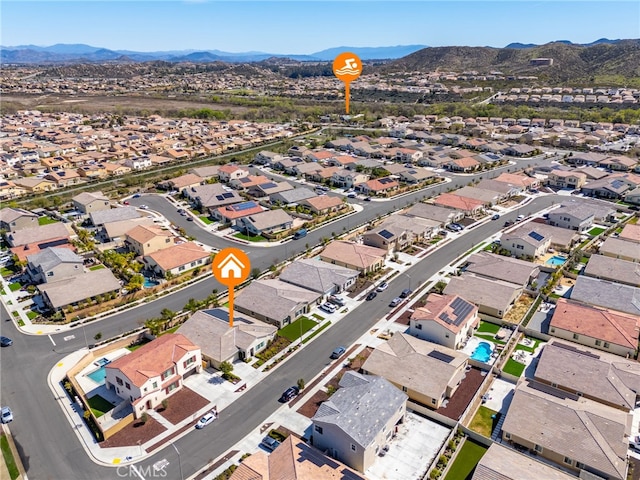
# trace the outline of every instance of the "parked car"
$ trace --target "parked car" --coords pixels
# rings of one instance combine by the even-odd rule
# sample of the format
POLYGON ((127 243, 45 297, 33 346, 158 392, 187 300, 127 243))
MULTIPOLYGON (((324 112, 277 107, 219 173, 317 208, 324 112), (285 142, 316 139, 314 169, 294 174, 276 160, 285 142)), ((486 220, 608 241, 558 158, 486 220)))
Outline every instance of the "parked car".
POLYGON ((368 196, 364 198, 365 203, 366 202, 370 202, 371 200, 372 199, 368 196))
POLYGON ((339 347, 338 347, 331 353, 330 358, 333 359, 337 359, 341 356, 346 352, 346 348, 341 346, 339 347))
POLYGON ((515 222, 511 220, 509 220, 504 223, 504 227, 507 227, 512 226, 515 222))
POLYGON ((333 304, 328 302, 326 302, 319 306, 319 308, 322 310, 328 313, 334 313, 337 309, 336 305, 333 304))
POLYGON ((390 303, 389 306, 391 307, 395 307, 401 304, 403 300, 403 299, 399 297, 395 297, 390 303))
POLYGON ((366 300, 369 301, 373 300, 377 295, 376 291, 372 291, 367 295, 366 300))
POLYGON ((297 386, 294 386, 290 387, 284 391, 280 398, 280 402, 285 403, 296 397, 299 393, 299 389, 297 386))
POLYGON ((464 228, 461 224, 457 223, 452 223, 451 225, 455 230, 456 231, 462 231, 464 228))
POLYGON ((345 300, 342 298, 336 295, 332 295, 328 298, 329 302, 330 302, 341 307, 345 306, 346 304, 345 300))
POLYGON ((401 292, 400 297, 401 298, 406 298, 410 296, 412 292, 413 291, 409 289, 405 289, 401 292))
POLYGON ((9 423, 14 420, 13 419, 13 415, 11 409, 7 406, 0 408, 0 410, 1 422, 7 424, 5 423, 9 423))
POLYGON ((294 233, 293 238, 295 240, 302 238, 306 236, 308 232, 305 228, 299 230, 294 233))
POLYGON ((132 198, 139 198, 141 195, 137 193, 133 195, 132 198))
POLYGON ((347 196, 347 198, 354 199, 357 197, 356 193, 349 193, 347 196))
POLYGON ((128 205, 126 206, 130 205, 130 202, 129 201, 123 201, 123 203, 122 201, 123 205, 128 205))
POLYGON ((147 210, 148 208, 148 206, 143 204, 142 206, 141 204, 139 208, 142 209, 147 210))
POLYGON ((190 222, 193 222, 194 221, 193 217, 188 216, 186 220, 190 222))
POLYGON ((2 336, 0 336, 0 345, 3 347, 7 347, 12 345, 13 343, 12 339, 8 337, 2 336))
POLYGON ((381 282, 376 289, 377 292, 382 292, 388 288, 388 284, 385 282, 381 282))
POLYGON ((448 231, 455 232, 460 231, 455 227, 452 225, 454 224, 450 224, 445 227, 448 231))
POLYGON ((196 423, 195 428, 200 429, 201 429, 210 424, 214 422, 217 418, 215 414, 211 412, 206 414, 196 423))
POLYGON ((260 444, 260 445, 270 452, 275 450, 279 445, 280 447, 280 442, 274 438, 269 436, 265 436, 262 440, 260 444))
POLYGON ((494 214, 491 218, 491 220, 498 220, 500 217, 500 215, 498 214, 494 214))
POLYGON ((521 221, 525 219, 525 216, 523 215, 518 215, 516 219, 517 222, 521 221))

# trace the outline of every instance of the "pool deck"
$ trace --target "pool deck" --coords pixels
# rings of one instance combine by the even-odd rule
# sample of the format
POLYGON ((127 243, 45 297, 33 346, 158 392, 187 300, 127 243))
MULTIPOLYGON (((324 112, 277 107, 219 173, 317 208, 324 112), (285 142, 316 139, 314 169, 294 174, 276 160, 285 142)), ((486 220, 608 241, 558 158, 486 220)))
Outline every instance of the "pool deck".
POLYGON ((488 343, 491 347, 492 356, 487 362, 481 362, 491 366, 495 361, 498 356, 494 357, 493 354, 496 350, 497 344, 483 338, 472 337, 468 339, 467 343, 461 351, 463 353, 467 355, 471 358, 474 351, 481 342, 488 343))
MULTIPOLYGON (((88 374, 100 368, 97 364, 97 360, 86 367, 77 374, 75 378, 81 388, 89 398, 98 393, 101 386, 104 388, 104 382, 99 384, 89 377, 88 374)), ((125 348, 120 348, 120 349, 110 352, 103 357, 111 361, 112 361, 131 352, 125 348)))

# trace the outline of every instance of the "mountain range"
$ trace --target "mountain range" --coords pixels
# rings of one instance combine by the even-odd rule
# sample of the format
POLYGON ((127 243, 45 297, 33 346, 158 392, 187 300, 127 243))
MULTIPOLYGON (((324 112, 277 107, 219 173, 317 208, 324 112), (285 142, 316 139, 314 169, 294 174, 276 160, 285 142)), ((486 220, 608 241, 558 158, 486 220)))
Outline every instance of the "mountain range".
POLYGON ((148 61, 193 62, 202 63, 219 61, 237 63, 257 62, 272 58, 287 58, 298 61, 332 61, 340 52, 349 51, 354 53, 364 60, 379 60, 400 58, 427 47, 423 45, 411 45, 380 47, 335 47, 306 55, 288 54, 277 54, 253 51, 234 53, 217 50, 195 50, 140 52, 128 50, 113 50, 82 44, 57 44, 45 47, 32 45, 27 45, 0 47, 0 62, 7 63, 31 64, 36 63, 71 63, 94 62, 143 62, 148 61))

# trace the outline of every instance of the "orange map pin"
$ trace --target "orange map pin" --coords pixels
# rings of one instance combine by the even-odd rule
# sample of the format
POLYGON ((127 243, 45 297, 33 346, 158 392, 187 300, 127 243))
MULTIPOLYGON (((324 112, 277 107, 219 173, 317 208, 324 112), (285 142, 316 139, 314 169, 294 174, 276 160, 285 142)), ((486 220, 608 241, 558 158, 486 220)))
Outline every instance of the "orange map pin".
POLYGON ((350 90, 350 83, 358 78, 362 71, 362 62, 358 56, 350 52, 343 52, 334 59, 333 66, 333 70, 334 74, 337 78, 345 83, 345 91, 346 111, 347 115, 349 112, 350 90))
POLYGON ((240 284, 249 277, 250 269, 250 261, 248 257, 242 250, 235 248, 225 248, 216 254, 212 266, 213 276, 222 284, 228 287, 229 313, 229 326, 233 328, 234 298, 234 287, 240 284))

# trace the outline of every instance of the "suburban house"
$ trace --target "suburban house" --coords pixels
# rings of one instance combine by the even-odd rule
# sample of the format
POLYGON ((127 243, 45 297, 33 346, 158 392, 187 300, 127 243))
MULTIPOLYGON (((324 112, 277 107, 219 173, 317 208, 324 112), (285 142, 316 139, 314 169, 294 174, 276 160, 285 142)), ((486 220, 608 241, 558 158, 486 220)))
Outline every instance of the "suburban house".
POLYGON ((540 180, 537 178, 519 174, 507 173, 502 173, 497 177, 495 179, 496 181, 506 183, 520 188, 524 190, 530 190, 539 188, 540 184, 540 180))
MULTIPOLYGON (((55 243, 60 239, 66 239, 70 238, 72 230, 65 223, 59 222, 38 226, 31 227, 9 232, 6 235, 7 243, 12 247, 18 247, 32 244, 55 243)), ((46 245, 49 246, 58 246, 56 245, 46 245)), ((47 248, 45 246, 41 248, 47 248)))
POLYGON ((126 232, 124 241, 125 245, 129 251, 133 252, 138 256, 148 255, 159 250, 170 247, 174 244, 174 236, 167 230, 154 225, 139 225, 126 232))
POLYGON ((0 229, 7 231, 14 231, 29 228, 38 227, 38 215, 26 210, 19 208, 6 207, 1 209, 0 210, 0 229))
POLYGON ((497 318, 503 318, 506 313, 520 296, 524 287, 506 281, 490 279, 467 273, 457 277, 452 277, 443 292, 446 295, 457 295, 478 306, 478 312, 482 314, 497 318))
POLYGON ((83 258, 68 248, 60 248, 50 247, 44 249, 37 253, 27 256, 27 261, 26 272, 35 284, 54 282, 66 278, 72 277, 84 271, 83 264, 83 258))
MULTIPOLYGON (((630 433, 631 424, 625 412, 606 406, 585 398, 569 394, 540 384, 523 382, 518 385, 505 418, 502 428, 502 438, 505 443, 521 448, 528 449, 536 455, 572 471, 577 475, 583 470, 599 477, 614 480, 625 480, 627 476, 627 437, 630 433), (580 439, 579 448, 575 442, 576 438, 580 439)), ((580 476, 584 478, 593 478, 593 476, 580 476)))
POLYGON ((454 193, 442 193, 433 202, 435 205, 453 209, 463 212, 466 216, 472 216, 480 214, 483 210, 485 205, 484 202, 460 196, 454 193))
POLYGON ((491 279, 502 280, 525 287, 529 285, 538 278, 540 267, 533 263, 484 251, 480 251, 471 255, 462 269, 465 272, 473 273, 474 275, 491 279))
POLYGON ((260 213, 264 211, 264 208, 256 202, 252 201, 245 201, 247 202, 238 203, 221 207, 210 211, 213 218, 223 223, 232 223, 238 219, 245 216, 260 213))
POLYGON ((631 242, 635 242, 636 244, 640 244, 640 225, 636 224, 627 223, 619 234, 619 238, 623 240, 631 242))
POLYGON ((318 302, 322 295, 316 292, 276 279, 254 280, 235 297, 235 307, 237 311, 274 325, 281 328, 291 323, 304 314, 308 312, 311 305, 318 302))
POLYGON ((364 194, 369 195, 385 195, 390 192, 397 190, 399 187, 399 182, 391 178, 387 177, 372 179, 362 183, 356 184, 356 190, 364 194))
POLYGON ((100 210, 94 211, 89 214, 91 222, 95 227, 102 227, 104 224, 119 221, 133 219, 141 217, 141 215, 137 208, 133 206, 123 206, 125 207, 114 208, 106 210, 100 210))
POLYGON ((370 175, 349 170, 345 169, 340 170, 336 171, 332 174, 331 179, 332 184, 338 187, 348 188, 352 188, 359 184, 363 183, 369 180, 370 175))
POLYGON ((635 409, 637 400, 640 395, 640 370, 637 363, 622 359, 618 356, 552 339, 543 348, 538 358, 534 379, 539 382, 570 393, 628 412, 635 409))
POLYGON ((246 177, 250 174, 249 170, 240 167, 236 165, 222 165, 218 170, 219 181, 226 183, 232 180, 235 180, 241 178, 246 177))
POLYGON ((161 277, 165 277, 169 274, 173 276, 179 275, 195 268, 202 267, 210 262, 210 253, 205 250, 197 244, 193 242, 187 242, 185 243, 175 244, 166 248, 151 253, 142 257, 146 268, 154 272, 154 274, 161 277))
POLYGON ((438 176, 434 172, 421 168, 409 168, 411 169, 406 169, 398 173, 399 178, 404 182, 410 184, 419 184, 429 180, 434 179, 438 176))
POLYGON ((523 193, 526 190, 521 186, 499 181, 495 179, 483 179, 475 185, 476 188, 496 193, 498 196, 498 204, 510 198, 523 193))
POLYGON ((236 221, 236 228, 250 235, 271 235, 291 229, 293 224, 293 218, 285 210, 279 209, 269 210, 240 217, 236 221))
POLYGON ((383 268, 387 252, 386 250, 359 244, 354 242, 339 240, 334 240, 327 245, 320 255, 320 259, 326 262, 342 266, 359 271, 363 275, 383 268))
POLYGON ((528 257, 534 259, 544 255, 550 247, 551 239, 538 231, 536 223, 531 222, 503 235, 501 241, 501 247, 507 250, 513 255, 519 258, 524 257, 528 257))
POLYGON ((242 191, 246 191, 258 185, 265 184, 270 184, 275 187, 277 184, 270 181, 268 177, 261 175, 248 175, 238 178, 232 179, 228 182, 229 186, 237 190, 242 191))
POLYGON ((229 327, 229 310, 225 307, 197 311, 179 327, 176 333, 183 335, 193 343, 200 346, 203 362, 217 369, 222 362, 231 362, 250 359, 256 354, 265 349, 277 332, 276 327, 245 315, 234 314, 233 321, 233 327, 229 327))
POLYGON ((437 409, 441 407, 444 400, 450 398, 454 394, 464 377, 468 361, 467 355, 448 348, 401 333, 396 333, 388 341, 381 344, 373 351, 362 366, 363 373, 382 377, 407 394, 410 400, 433 409, 437 409))
POLYGON ((196 186, 200 185, 203 181, 202 177, 192 173, 188 173, 159 183, 157 187, 167 190, 174 190, 180 192, 184 191, 196 186))
POLYGON ((449 208, 426 203, 417 203, 404 212, 404 215, 411 217, 421 218, 437 222, 437 226, 444 228, 447 224, 456 222, 464 218, 464 212, 449 208))
POLYGON ((315 259, 300 259, 292 262, 282 270, 279 276, 280 280, 321 294, 326 296, 347 291, 350 287, 356 283, 356 280, 359 275, 359 271, 315 259))
POLYGON ((202 367, 201 351, 199 347, 194 344, 181 334, 169 333, 159 337, 136 350, 113 361, 105 366, 106 375, 105 385, 108 389, 112 389, 121 398, 131 403, 135 417, 139 418, 147 410, 153 409, 161 405, 162 401, 182 389, 184 378, 195 373, 199 373, 202 367))
POLYGON ((262 150, 254 158, 254 163, 262 165, 271 165, 276 162, 283 159, 283 155, 274 152, 262 150))
POLYGON ((364 245, 386 250, 388 252, 395 250, 401 250, 410 244, 412 235, 410 235, 406 228, 396 224, 383 224, 365 232, 362 236, 362 240, 364 245))
POLYGON ((188 189, 183 190, 183 195, 189 199, 196 207, 202 211, 207 211, 216 209, 223 206, 242 202, 244 199, 240 194, 235 191, 230 191, 220 183, 214 183, 195 186, 188 189))
POLYGON ((471 186, 465 186, 455 191, 458 196, 482 202, 485 207, 491 207, 503 201, 503 195, 499 192, 471 186))
POLYGON ((539 223, 539 219, 535 219, 530 223, 535 224, 535 231, 545 237, 550 239, 550 247, 556 250, 569 253, 574 245, 580 241, 580 236, 579 232, 565 228, 550 225, 546 223, 539 223))
POLYGON ((319 195, 299 201, 299 205, 306 207, 315 215, 322 215, 341 210, 347 207, 347 205, 340 197, 324 195, 319 195))
POLYGON ((97 230, 98 234, 97 236, 102 238, 105 242, 114 242, 114 246, 120 246, 124 245, 124 240, 127 232, 139 225, 144 225, 149 226, 154 224, 153 220, 146 217, 137 217, 139 218, 110 222, 103 224, 101 229, 97 230))
POLYGON ((537 460, 533 457, 519 452, 514 449, 506 447, 498 443, 493 443, 479 461, 470 480, 556 480, 575 480, 576 477, 547 464, 537 460))
POLYGON ((315 197, 318 195, 308 188, 302 187, 271 193, 269 195, 269 199, 272 204, 289 205, 297 205, 300 201, 315 197))
POLYGON ((599 253, 608 257, 625 260, 632 262, 640 262, 640 247, 637 242, 628 241, 622 238, 608 237, 600 246, 599 253))
POLYGON ((623 197, 625 202, 635 205, 640 205, 640 186, 639 186, 630 191, 626 192, 623 197))
POLYGON ((580 204, 575 205, 563 205, 559 208, 551 211, 548 214, 548 223, 553 226, 575 230, 579 232, 583 232, 589 230, 593 224, 594 220, 594 214, 593 209, 586 205, 580 204))
POLYGON ((636 354, 640 332, 637 316, 600 307, 588 305, 563 298, 558 298, 549 327, 549 334, 576 343, 626 357, 632 357, 636 354))
POLYGON ((587 180, 586 174, 581 172, 572 170, 571 171, 556 169, 554 169, 548 172, 546 182, 548 186, 561 189, 569 188, 572 189, 581 189, 587 180))
POLYGON ((625 284, 598 279, 584 275, 579 275, 575 281, 574 285, 570 292, 570 299, 587 304, 592 305, 640 316, 640 288, 633 287, 625 284))
POLYGON ((589 258, 588 262, 584 270, 585 275, 599 279, 629 285, 635 287, 640 287, 640 265, 637 263, 602 255, 593 254, 589 258))
POLYGON ((329 456, 336 459, 361 472, 366 471, 375 461, 378 454, 397 431, 399 425, 405 421, 407 395, 382 377, 359 374, 353 371, 346 371, 340 380, 338 390, 326 401, 322 403, 313 418, 312 444, 323 452, 328 452, 329 456))
POLYGON ((77 306, 85 300, 94 300, 100 296, 116 294, 120 291, 120 283, 109 269, 104 268, 99 270, 82 272, 74 276, 55 281, 42 284, 37 287, 46 305, 53 310, 57 311, 69 306, 77 306))
POLYGON ((422 307, 416 307, 410 318, 409 335, 447 347, 453 350, 461 348, 472 335, 479 323, 478 312, 478 307, 457 295, 441 295, 433 293, 427 297, 426 304, 422 307))

